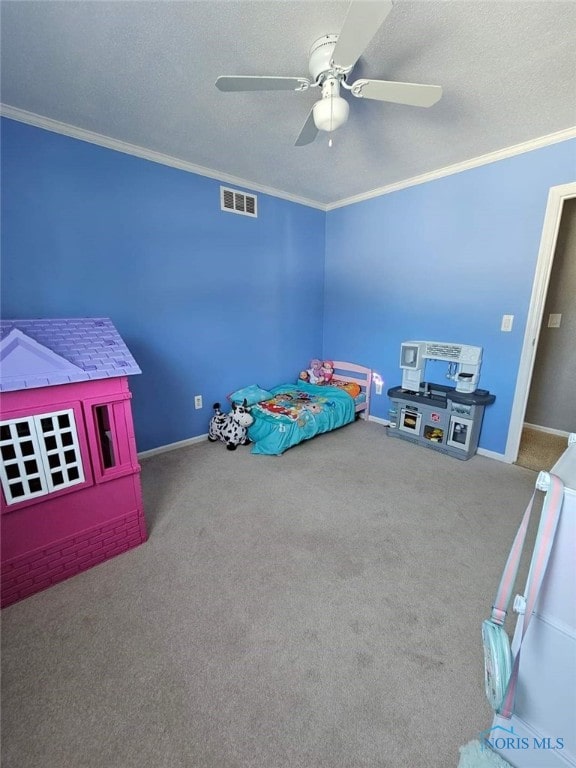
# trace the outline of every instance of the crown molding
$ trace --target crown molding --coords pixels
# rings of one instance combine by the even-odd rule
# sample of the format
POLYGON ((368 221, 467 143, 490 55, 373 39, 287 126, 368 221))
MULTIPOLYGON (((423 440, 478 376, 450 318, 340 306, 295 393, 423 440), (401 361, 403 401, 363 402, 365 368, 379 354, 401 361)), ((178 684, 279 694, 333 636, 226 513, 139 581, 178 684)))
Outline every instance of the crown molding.
POLYGON ((424 174, 347 198, 327 204, 324 208, 328 211, 387 194, 425 183, 491 163, 496 162, 521 154, 571 139, 576 137, 576 126, 483 155, 424 174))
POLYGON ((198 165, 161 153, 103 135, 5 104, 0 103, 0 115, 13 120, 24 123, 116 151, 187 172, 221 181, 237 187, 241 187, 296 203, 326 211, 325 204, 269 187, 244 179, 198 165))
POLYGON ((483 155, 392 184, 377 188, 361 194, 328 203, 322 203, 198 165, 164 154, 106 136, 5 104, 0 103, 0 115, 24 123, 73 138, 198 175, 210 178, 327 212, 333 210, 465 171, 574 138, 576 138, 576 126, 483 155))

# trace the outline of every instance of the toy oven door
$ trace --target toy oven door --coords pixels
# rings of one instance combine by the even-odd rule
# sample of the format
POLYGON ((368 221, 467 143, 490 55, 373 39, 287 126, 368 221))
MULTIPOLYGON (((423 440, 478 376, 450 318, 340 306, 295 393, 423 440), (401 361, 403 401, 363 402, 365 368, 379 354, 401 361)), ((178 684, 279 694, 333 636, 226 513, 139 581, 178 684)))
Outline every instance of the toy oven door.
POLYGON ((398 428, 401 430, 412 434, 419 435, 420 433, 422 414, 417 411, 417 409, 406 407, 402 407, 400 413, 400 418, 398 428))
POLYGON ((447 445, 466 451, 469 449, 470 441, 472 433, 473 422, 472 420, 460 417, 452 416, 450 421, 447 445))

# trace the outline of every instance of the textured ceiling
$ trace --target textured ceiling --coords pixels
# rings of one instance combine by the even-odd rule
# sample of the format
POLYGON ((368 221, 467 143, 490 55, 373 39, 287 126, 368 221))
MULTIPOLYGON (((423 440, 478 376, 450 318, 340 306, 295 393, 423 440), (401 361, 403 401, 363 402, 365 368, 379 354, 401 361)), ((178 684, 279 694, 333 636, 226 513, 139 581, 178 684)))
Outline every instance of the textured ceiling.
POLYGON ((217 75, 248 74, 307 76, 309 48, 318 37, 341 29, 349 0, 211 0, 173 1, 3 0, 1 4, 1 95, 3 104, 159 153, 257 185, 326 205, 575 126, 576 118, 576 2, 559 0, 398 0, 348 79, 363 77, 443 85, 444 95, 436 105, 427 109, 357 99, 343 92, 350 104, 350 119, 336 132, 330 149, 327 134, 320 133, 312 145, 293 146, 319 91, 222 93, 214 85, 217 75))

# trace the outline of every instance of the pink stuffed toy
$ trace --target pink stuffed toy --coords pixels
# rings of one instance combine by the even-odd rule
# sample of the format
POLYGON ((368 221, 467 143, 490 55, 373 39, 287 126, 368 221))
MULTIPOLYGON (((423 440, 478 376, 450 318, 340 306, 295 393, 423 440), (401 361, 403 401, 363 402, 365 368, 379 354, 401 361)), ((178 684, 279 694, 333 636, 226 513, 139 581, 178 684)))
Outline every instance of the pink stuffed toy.
POLYGON ((324 361, 322 364, 321 370, 324 383, 329 384, 333 377, 334 366, 332 361, 324 361))

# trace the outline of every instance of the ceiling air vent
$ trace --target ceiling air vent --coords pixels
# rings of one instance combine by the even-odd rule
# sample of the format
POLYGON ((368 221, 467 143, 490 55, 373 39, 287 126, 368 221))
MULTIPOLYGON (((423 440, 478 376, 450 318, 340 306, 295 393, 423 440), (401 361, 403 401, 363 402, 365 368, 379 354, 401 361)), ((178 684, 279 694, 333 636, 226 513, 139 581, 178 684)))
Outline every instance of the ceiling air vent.
POLYGON ((257 217, 257 200, 256 196, 247 194, 233 189, 221 187, 221 209, 235 213, 248 216, 257 217))

